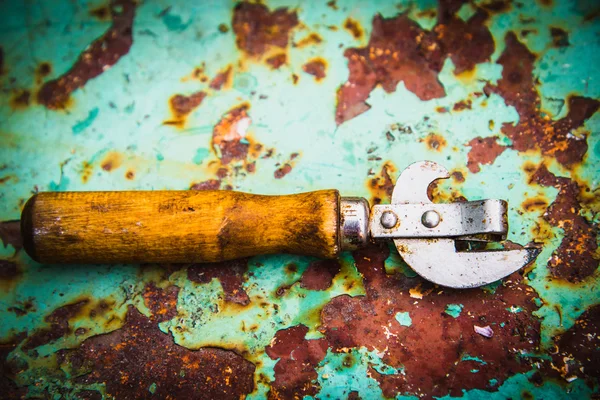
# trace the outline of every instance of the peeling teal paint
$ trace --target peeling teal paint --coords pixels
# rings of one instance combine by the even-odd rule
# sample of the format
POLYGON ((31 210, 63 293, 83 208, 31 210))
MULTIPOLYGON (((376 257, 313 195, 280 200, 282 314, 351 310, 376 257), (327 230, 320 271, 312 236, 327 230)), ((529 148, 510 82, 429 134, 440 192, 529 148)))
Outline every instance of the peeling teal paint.
POLYGON ((398 312, 400 313, 396 313, 395 317, 398 322, 400 325, 408 327, 412 325, 412 320, 408 312, 398 312))
POLYGON ((445 313, 453 317, 454 318, 458 318, 460 315, 464 306, 461 304, 448 304, 446 308, 445 313))
POLYGON ((77 135, 81 133, 85 130, 90 126, 91 126, 97 117, 99 113, 99 108, 95 107, 95 108, 91 109, 88 114, 86 118, 77 122, 74 126, 73 124, 72 130, 73 134, 77 135))

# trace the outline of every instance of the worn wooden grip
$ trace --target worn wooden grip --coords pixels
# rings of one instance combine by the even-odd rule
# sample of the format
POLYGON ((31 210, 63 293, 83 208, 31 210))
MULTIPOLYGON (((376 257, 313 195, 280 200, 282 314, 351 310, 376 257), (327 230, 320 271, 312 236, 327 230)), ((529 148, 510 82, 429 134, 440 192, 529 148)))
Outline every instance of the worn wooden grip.
POLYGON ((339 194, 335 189, 283 196, 267 196, 227 191, 151 191, 38 193, 28 201, 22 213, 21 224, 25 250, 35 260, 46 263, 132 263, 161 262, 167 263, 214 262, 262 254, 289 253, 330 258, 337 256, 340 250, 339 219, 339 194))

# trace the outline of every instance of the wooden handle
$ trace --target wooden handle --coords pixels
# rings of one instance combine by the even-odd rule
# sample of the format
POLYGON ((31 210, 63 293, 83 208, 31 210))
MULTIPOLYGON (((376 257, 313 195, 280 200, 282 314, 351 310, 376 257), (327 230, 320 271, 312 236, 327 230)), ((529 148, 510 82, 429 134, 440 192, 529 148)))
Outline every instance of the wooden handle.
POLYGON ((38 193, 29 200, 23 210, 21 222, 25 249, 32 258, 42 263, 161 263, 214 262, 262 254, 289 253, 330 258, 337 256, 340 250, 339 219, 339 194, 335 189, 284 196, 267 196, 225 191, 151 191, 38 193))

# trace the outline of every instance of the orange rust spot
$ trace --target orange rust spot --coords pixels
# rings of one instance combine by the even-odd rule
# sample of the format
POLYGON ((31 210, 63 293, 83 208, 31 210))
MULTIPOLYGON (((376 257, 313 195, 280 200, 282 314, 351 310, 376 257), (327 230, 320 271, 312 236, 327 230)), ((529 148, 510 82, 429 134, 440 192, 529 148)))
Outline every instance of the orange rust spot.
POLYGON ((133 180, 135 178, 135 174, 134 171, 130 170, 126 172, 125 177, 125 178, 129 180, 133 180))
POLYGON ((221 23, 218 27, 219 32, 223 33, 227 33, 229 30, 229 28, 227 24, 223 23, 221 23))
POLYGON ((219 90, 226 84, 230 84, 231 80, 231 75, 232 67, 230 64, 227 68, 219 72, 213 79, 210 84, 210 88, 215 90, 219 90))
POLYGON ((389 203, 394 186, 391 176, 395 176, 397 172, 397 168, 389 161, 384 163, 379 174, 376 175, 368 179, 367 186, 371 194, 371 204, 379 204, 383 202, 385 203, 389 203))
POLYGON ((302 48, 311 45, 316 45, 320 44, 323 40, 320 35, 319 35, 315 32, 311 33, 307 36, 296 43, 295 42, 294 47, 302 48))
POLYGON ((421 142, 425 141, 426 144, 429 149, 432 150, 436 151, 441 152, 447 144, 447 143, 444 137, 438 134, 432 133, 431 133, 424 139, 420 139, 421 142))
POLYGON ((298 75, 294 73, 293 75, 292 73, 292 80, 293 84, 297 84, 299 80, 299 76, 298 75))
POLYGON ((326 3, 328 7, 332 8, 334 10, 338 10, 338 7, 336 3, 336 0, 331 0, 326 3))
POLYGON ((204 91, 200 91, 187 96, 179 94, 172 96, 169 103, 173 115, 173 119, 162 122, 166 125, 172 125, 182 129, 185 126, 186 118, 191 112, 201 104, 206 95, 204 91))
POLYGON ((110 21, 112 18, 112 16, 110 8, 108 5, 104 5, 91 9, 88 13, 101 21, 110 21))
POLYGON ((248 110, 250 107, 250 103, 243 103, 238 106, 228 111, 215 126, 213 129, 212 142, 212 147, 215 151, 219 150, 219 157, 223 166, 234 160, 244 160, 248 153, 249 148, 251 147, 250 143, 244 143, 242 139, 248 140, 247 131, 251 123, 251 119, 248 114, 248 110))
POLYGON ((38 84, 42 84, 43 78, 47 77, 52 71, 52 67, 50 63, 46 62, 41 62, 37 67, 35 71, 36 81, 38 84))
POLYGON ((363 36, 364 32, 364 31, 359 22, 349 17, 345 20, 344 24, 344 28, 352 34, 352 35, 355 39, 359 39, 363 36))
POLYGON ((101 164, 101 168, 105 171, 110 172, 114 170, 119 168, 121 165, 123 160, 122 155, 116 152, 109 152, 104 159, 101 164))
POLYGON ((282 53, 281 53, 270 57, 266 59, 266 63, 273 69, 278 69, 287 62, 287 58, 286 54, 282 53))
POLYGON ((10 100, 10 105, 12 109, 17 110, 23 109, 29 106, 31 97, 30 91, 26 89, 17 89, 13 91, 10 100))
POLYGON ((547 209, 548 205, 549 205, 548 200, 543 197, 536 197, 534 198, 526 199, 521 205, 522 209, 526 211, 526 212, 539 211, 543 211, 547 209))
POLYGON ((463 83, 467 84, 472 82, 475 80, 477 73, 477 68, 476 66, 471 69, 467 69, 457 74, 455 74, 455 77, 463 83))
POLYGON ((93 169, 93 165, 86 161, 82 163, 81 172, 80 170, 81 175, 82 183, 87 183, 89 180, 92 174, 93 169))
POLYGON ((319 81, 325 77, 326 75, 327 64, 325 60, 321 58, 315 58, 310 60, 302 67, 303 71, 315 77, 315 80, 319 81))

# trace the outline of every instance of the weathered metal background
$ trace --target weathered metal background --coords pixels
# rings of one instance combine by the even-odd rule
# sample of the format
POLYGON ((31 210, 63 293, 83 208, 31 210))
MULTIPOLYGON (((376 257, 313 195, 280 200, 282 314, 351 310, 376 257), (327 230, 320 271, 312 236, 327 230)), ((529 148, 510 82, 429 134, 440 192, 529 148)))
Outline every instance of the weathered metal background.
POLYGON ((264 398, 414 398, 590 398, 597 394, 600 372, 599 222, 600 130, 600 40, 599 5, 595 0, 485 1, 270 1, 260 4, 208 1, 1 1, 0 5, 0 235, 1 397, 62 398, 264 398), (435 287, 416 276, 389 247, 377 245, 330 262, 281 254, 209 266, 52 266, 35 264, 21 250, 17 220, 25 200, 39 190, 220 189, 279 194, 328 188, 386 203, 398 171, 421 158, 434 160, 453 170, 453 178, 433 191, 438 200, 504 198, 510 201, 510 240, 520 244, 538 242, 544 247, 535 264, 501 282, 482 289, 456 291, 435 287), (490 339, 474 332, 474 326, 492 328, 490 339))

